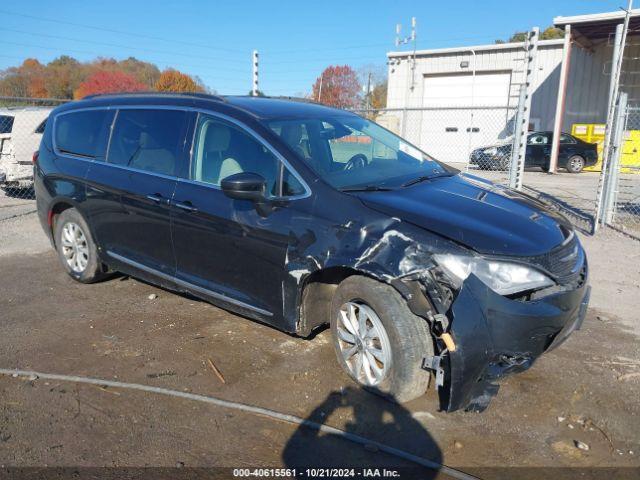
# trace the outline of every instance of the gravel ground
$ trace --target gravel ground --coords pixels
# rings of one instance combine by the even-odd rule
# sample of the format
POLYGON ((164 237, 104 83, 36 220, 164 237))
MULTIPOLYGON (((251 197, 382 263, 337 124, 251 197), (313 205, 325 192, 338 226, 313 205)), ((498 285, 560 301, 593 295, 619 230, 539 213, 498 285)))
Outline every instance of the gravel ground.
MULTIPOLYGON (((203 394, 265 407, 331 425, 488 478, 511 478, 514 471, 491 470, 487 467, 596 467, 640 467, 640 369, 638 297, 640 243, 615 234, 583 238, 591 264, 592 304, 583 328, 559 348, 545 356, 529 371, 508 379, 486 413, 438 413, 434 392, 401 407, 362 392, 339 370, 326 329, 310 340, 298 339, 193 299, 171 293, 128 277, 119 277, 94 285, 78 285, 65 275, 32 213, 0 221, 0 368, 16 368, 131 382, 203 394), (210 358, 227 380, 223 385, 207 365, 210 358), (576 441, 588 445, 588 451, 576 447, 576 441)), ((362 447, 331 436, 263 417, 191 401, 149 393, 56 381, 0 376, 0 465, 11 466, 271 466, 360 464, 377 466, 405 464, 371 447, 362 447)))

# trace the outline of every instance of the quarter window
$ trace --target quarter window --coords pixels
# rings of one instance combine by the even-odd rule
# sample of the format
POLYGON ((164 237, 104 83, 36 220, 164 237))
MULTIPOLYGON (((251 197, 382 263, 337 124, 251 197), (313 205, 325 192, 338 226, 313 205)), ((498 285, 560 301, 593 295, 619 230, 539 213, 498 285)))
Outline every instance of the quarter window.
POLYGON ((57 149, 60 153, 69 154, 98 159, 103 158, 107 142, 109 127, 113 118, 113 112, 106 110, 88 110, 62 114, 57 116, 55 123, 55 132, 54 136, 57 149))
POLYGON ((574 139, 570 136, 565 134, 561 134, 560 137, 560 143, 563 144, 571 144, 576 143, 574 139))
POLYGON ((111 138, 107 162, 119 165, 171 176, 177 175, 179 160, 182 149, 187 112, 179 110, 144 109, 124 109, 118 111, 111 138))
POLYGON ((303 193, 304 189, 298 180, 268 148, 247 132, 234 125, 214 117, 200 116, 195 141, 193 159, 191 167, 191 178, 197 181, 219 186, 223 179, 234 174, 245 172, 257 173, 266 179, 266 194, 273 196, 291 196, 303 193))
POLYGON ((2 134, 11 133, 14 121, 14 117, 13 116, 5 115, 0 115, 0 134, 2 134))
POLYGON ((46 125, 47 119, 46 119, 42 121, 35 130, 34 133, 40 134, 44 133, 44 132, 46 125))

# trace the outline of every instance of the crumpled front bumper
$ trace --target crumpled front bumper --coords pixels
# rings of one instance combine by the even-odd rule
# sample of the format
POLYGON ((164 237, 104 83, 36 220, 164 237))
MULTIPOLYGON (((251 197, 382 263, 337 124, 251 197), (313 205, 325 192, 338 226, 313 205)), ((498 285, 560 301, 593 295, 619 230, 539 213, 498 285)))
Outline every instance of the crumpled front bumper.
POLYGON ((498 390, 498 385, 494 382, 507 374, 527 370, 542 353, 560 345, 574 330, 579 329, 586 313, 590 292, 586 275, 581 286, 573 290, 555 293, 536 300, 527 301, 510 299, 495 293, 473 275, 466 280, 451 307, 451 333, 456 345, 455 351, 450 352, 442 359, 446 373, 444 384, 440 391, 443 407, 448 411, 463 409, 474 411, 483 411, 498 390))

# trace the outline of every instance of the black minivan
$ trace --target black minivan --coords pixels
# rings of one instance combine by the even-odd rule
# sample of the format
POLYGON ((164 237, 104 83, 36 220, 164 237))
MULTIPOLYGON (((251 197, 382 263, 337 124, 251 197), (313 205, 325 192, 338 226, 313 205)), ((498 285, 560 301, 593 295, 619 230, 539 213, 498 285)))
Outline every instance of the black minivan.
POLYGON ((401 403, 422 395, 434 377, 443 410, 483 410, 497 390, 496 379, 529 367, 539 355, 561 343, 583 321, 589 297, 586 256, 573 228, 564 218, 533 198, 448 167, 374 122, 351 113, 304 101, 255 97, 223 97, 194 94, 126 94, 97 96, 58 107, 49 116, 35 167, 35 189, 40 220, 69 276, 86 284, 106 278, 110 272, 122 272, 176 291, 186 292, 294 335, 309 336, 318 327, 330 325, 338 362, 356 383, 401 403))

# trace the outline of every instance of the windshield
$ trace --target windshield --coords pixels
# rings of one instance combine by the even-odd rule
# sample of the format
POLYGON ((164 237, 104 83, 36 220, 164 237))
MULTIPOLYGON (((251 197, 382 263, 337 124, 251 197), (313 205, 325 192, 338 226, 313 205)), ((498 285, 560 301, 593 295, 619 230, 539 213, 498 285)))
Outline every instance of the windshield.
POLYGON ((414 146, 373 122, 355 115, 344 114, 322 118, 279 120, 267 121, 267 125, 277 134, 322 178, 334 187, 342 190, 395 188, 416 180, 455 174, 457 170, 438 162, 414 146))

